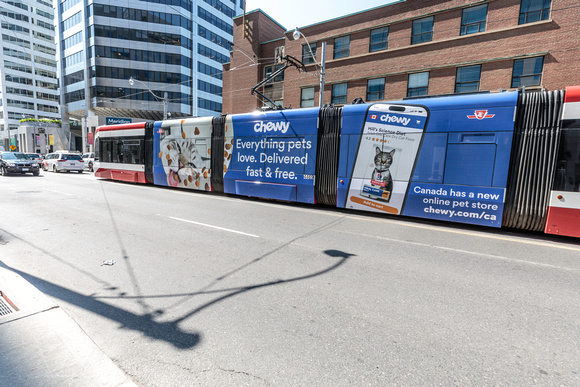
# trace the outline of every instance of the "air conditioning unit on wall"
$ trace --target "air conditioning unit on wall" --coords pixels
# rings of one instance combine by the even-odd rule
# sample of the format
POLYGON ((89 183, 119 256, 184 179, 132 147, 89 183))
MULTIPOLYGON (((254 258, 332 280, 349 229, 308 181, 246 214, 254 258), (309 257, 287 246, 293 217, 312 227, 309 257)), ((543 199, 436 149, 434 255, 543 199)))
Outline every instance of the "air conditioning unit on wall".
POLYGON ((278 64, 283 63, 283 59, 285 56, 285 46, 280 46, 275 48, 275 64, 278 64))

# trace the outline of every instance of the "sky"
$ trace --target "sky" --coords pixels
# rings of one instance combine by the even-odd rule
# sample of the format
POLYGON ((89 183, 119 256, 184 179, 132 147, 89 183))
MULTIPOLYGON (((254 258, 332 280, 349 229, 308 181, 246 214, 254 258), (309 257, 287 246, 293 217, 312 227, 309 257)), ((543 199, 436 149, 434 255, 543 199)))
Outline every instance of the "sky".
POLYGON ((297 27, 304 27, 313 24, 384 5, 392 2, 396 0, 354 0, 356 1, 336 0, 246 0, 246 13, 259 8, 287 30, 291 30, 297 27))

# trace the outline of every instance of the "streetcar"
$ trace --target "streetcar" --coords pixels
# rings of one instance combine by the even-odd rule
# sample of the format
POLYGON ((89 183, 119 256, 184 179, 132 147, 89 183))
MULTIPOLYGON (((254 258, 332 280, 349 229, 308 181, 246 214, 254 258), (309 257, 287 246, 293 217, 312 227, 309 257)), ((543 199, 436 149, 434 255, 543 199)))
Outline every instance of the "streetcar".
POLYGON ((358 103, 341 106, 266 111, 104 126, 97 128, 95 136, 96 151, 100 161, 94 175, 102 178, 194 190, 209 191, 283 201, 327 205, 341 208, 493 227, 503 227, 580 237, 580 86, 558 91, 478 93, 372 103, 358 103))

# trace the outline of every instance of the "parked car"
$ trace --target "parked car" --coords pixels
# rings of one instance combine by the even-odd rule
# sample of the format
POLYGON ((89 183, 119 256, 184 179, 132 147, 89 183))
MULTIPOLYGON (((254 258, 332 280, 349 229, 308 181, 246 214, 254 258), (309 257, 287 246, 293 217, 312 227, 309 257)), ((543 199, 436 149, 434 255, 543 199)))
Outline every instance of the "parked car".
POLYGON ((47 154, 43 162, 43 168, 45 171, 48 170, 55 172, 59 172, 64 171, 68 172, 72 171, 76 171, 79 173, 83 173, 84 167, 84 162, 80 154, 76 153, 72 153, 67 151, 59 151, 47 154))
POLYGON ((84 167, 90 171, 91 172, 93 172, 94 168, 95 155, 94 152, 89 152, 82 155, 82 158, 84 162, 84 167))
POLYGON ((31 160, 25 153, 19 152, 0 152, 0 173, 5 176, 11 173, 21 173, 19 174, 31 173, 36 176, 39 175, 39 164, 35 161, 31 160))
POLYGON ((44 159, 42 155, 35 153, 26 153, 27 156, 33 161, 37 162, 40 168, 41 165, 42 166, 43 159, 44 159))

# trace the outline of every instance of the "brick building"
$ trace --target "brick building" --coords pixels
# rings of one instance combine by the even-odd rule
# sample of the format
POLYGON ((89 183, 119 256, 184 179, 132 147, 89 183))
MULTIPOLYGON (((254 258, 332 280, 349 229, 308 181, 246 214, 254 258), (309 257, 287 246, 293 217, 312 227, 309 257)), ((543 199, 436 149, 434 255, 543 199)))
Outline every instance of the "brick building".
POLYGON ((299 72, 295 67, 289 67, 283 74, 259 89, 267 97, 285 107, 319 106, 321 48, 326 44, 325 61, 324 103, 339 105, 361 98, 365 101, 400 100, 406 97, 480 91, 495 91, 520 88, 555 90, 580 83, 580 45, 578 35, 580 28, 580 3, 576 0, 405 0, 300 28, 300 38, 294 41, 293 30, 287 30, 259 9, 234 19, 234 47, 230 54, 230 62, 224 65, 223 88, 223 113, 240 113, 254 110, 265 104, 250 94, 251 89, 282 64, 275 61, 283 55, 289 55, 304 62, 306 71, 299 72))

